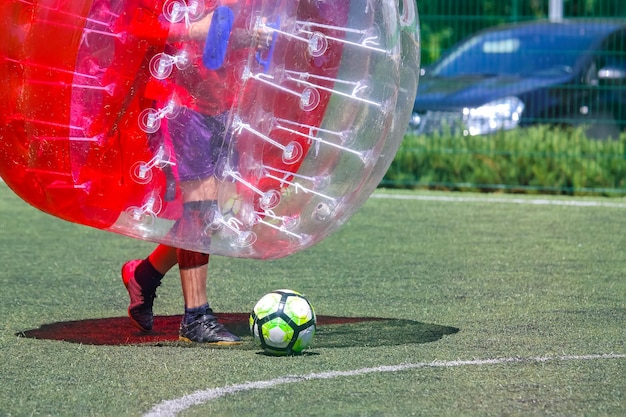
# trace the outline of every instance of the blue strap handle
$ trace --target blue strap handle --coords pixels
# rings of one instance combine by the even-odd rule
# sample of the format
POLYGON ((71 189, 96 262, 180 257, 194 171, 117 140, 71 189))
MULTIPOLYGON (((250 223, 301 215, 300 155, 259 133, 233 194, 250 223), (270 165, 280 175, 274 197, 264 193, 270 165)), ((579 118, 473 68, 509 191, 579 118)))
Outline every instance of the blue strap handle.
MULTIPOLYGON (((269 48, 269 49, 265 58, 262 57, 261 52, 256 52, 256 61, 264 68, 264 72, 267 73, 269 70, 273 55, 278 32, 274 30, 269 48)), ((277 30, 280 26, 280 17, 277 17, 276 21, 273 23, 266 24, 270 27, 277 30)))
POLYGON ((206 68, 210 70, 215 70, 219 69, 223 66, 227 50, 229 39, 233 28, 234 15, 231 9, 225 6, 220 6, 214 11, 206 41, 203 53, 202 61, 206 68))

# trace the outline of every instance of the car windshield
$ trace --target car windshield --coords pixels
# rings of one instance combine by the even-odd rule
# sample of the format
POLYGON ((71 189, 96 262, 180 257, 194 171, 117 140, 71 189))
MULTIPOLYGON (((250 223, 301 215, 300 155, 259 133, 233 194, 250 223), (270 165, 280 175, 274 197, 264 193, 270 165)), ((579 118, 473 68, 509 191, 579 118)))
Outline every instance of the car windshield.
POLYGON ((583 52, 589 49, 598 35, 594 31, 572 30, 564 33, 552 30, 539 32, 504 30, 491 32, 471 38, 456 48, 434 67, 432 74, 436 76, 445 77, 464 75, 490 76, 495 75, 526 75, 530 74, 545 75, 559 73, 570 72, 583 52))

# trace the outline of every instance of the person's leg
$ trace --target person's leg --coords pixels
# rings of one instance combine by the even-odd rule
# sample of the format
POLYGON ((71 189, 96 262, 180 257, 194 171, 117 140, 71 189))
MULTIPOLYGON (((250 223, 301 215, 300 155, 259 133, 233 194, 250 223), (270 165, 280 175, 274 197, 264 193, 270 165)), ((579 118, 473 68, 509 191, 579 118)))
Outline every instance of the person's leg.
MULTIPOLYGON (((200 243, 204 249, 210 245, 210 235, 206 234, 206 215, 216 206, 218 182, 214 175, 218 161, 228 156, 228 146, 224 132, 224 116, 208 117, 187 109, 183 109, 176 117, 165 121, 177 159, 177 178, 183 201, 183 212, 170 231, 170 237, 181 244, 186 242, 200 243)), ((230 333, 219 324, 207 301, 207 289, 208 255, 188 250, 159 246, 145 261, 133 261, 150 271, 151 278, 146 278, 146 286, 150 286, 150 282, 159 282, 163 275, 178 262, 185 306, 185 315, 181 323, 180 336, 182 340, 213 343, 240 343, 240 338, 230 333)), ((152 326, 152 297, 150 301, 149 317, 144 326, 137 325, 144 330, 149 330, 152 326)), ((136 321, 130 311, 131 319, 136 321)), ((148 311, 142 311, 148 317, 148 311)))
POLYGON ((183 341, 227 345, 240 344, 242 339, 231 333, 218 322, 217 318, 210 307, 207 298, 207 280, 209 255, 183 249, 177 251, 181 282, 185 304, 185 313, 181 322, 179 337, 183 341))
POLYGON ((182 249, 177 250, 177 251, 183 296, 186 309, 194 309, 208 304, 207 295, 207 284, 209 255, 182 249))
POLYGON ((156 296, 156 289, 160 284, 163 277, 177 262, 176 248, 164 245, 158 245, 148 257, 142 260, 138 259, 132 260, 127 262, 123 265, 121 273, 124 284, 128 291, 130 299, 128 314, 133 324, 141 330, 147 332, 152 330, 153 324, 153 303, 156 296))
POLYGON ((161 244, 156 247, 151 254, 147 258, 152 266, 161 274, 164 275, 174 266, 177 264, 177 253, 176 248, 169 246, 161 244))

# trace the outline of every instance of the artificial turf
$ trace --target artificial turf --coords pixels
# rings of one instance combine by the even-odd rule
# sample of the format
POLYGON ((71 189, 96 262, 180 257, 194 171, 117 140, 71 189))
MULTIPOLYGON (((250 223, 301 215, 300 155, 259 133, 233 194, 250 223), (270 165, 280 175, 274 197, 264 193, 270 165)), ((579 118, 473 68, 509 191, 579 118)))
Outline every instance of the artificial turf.
POLYGON ((626 202, 622 199, 588 199, 589 205, 571 205, 579 199, 539 197, 551 204, 533 204, 537 197, 456 194, 453 200, 448 193, 379 191, 342 229, 311 249, 273 262, 214 257, 211 261, 209 295, 212 304, 246 340, 240 348, 219 349, 176 342, 176 325, 183 303, 176 271, 172 271, 161 286, 155 304, 157 334, 146 340, 126 321, 127 295, 118 274, 124 260, 147 255, 153 244, 61 221, 28 207, 0 183, 0 381, 0 416, 139 416, 159 405, 198 392, 223 394, 186 408, 180 415, 426 416, 497 415, 621 416, 626 414, 626 278, 626 202), (307 295, 321 319, 314 345, 305 355, 279 358, 263 355, 247 333, 244 319, 258 298, 276 288, 291 288, 307 295), (273 386, 227 393, 225 388, 254 382, 275 381, 273 386), (380 366, 421 365, 383 372, 380 366), (339 318, 380 318, 376 320, 343 320, 339 318), (285 376, 299 376, 279 385, 285 376), (426 366, 436 361, 447 366, 426 366))

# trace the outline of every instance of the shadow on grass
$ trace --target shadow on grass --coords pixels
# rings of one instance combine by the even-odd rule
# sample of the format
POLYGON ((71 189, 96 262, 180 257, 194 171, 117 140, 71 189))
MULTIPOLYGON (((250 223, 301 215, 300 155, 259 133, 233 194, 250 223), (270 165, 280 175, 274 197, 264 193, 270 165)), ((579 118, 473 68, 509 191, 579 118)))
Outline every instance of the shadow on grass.
MULTIPOLYGON (((371 347, 426 343, 436 341, 446 335, 457 333, 459 328, 424 323, 408 320, 362 317, 348 317, 318 316, 316 336, 312 348, 371 347)), ((92 345, 126 345, 147 344, 159 346, 180 344, 186 346, 190 345, 178 341, 178 328, 181 316, 156 316, 154 322, 154 330, 149 333, 140 332, 133 327, 127 317, 117 317, 52 323, 43 325, 38 328, 17 333, 18 337, 53 340, 92 345)), ((241 348, 258 349, 249 333, 248 322, 249 315, 245 313, 221 313, 218 318, 232 332, 242 337, 245 341, 241 348)))

